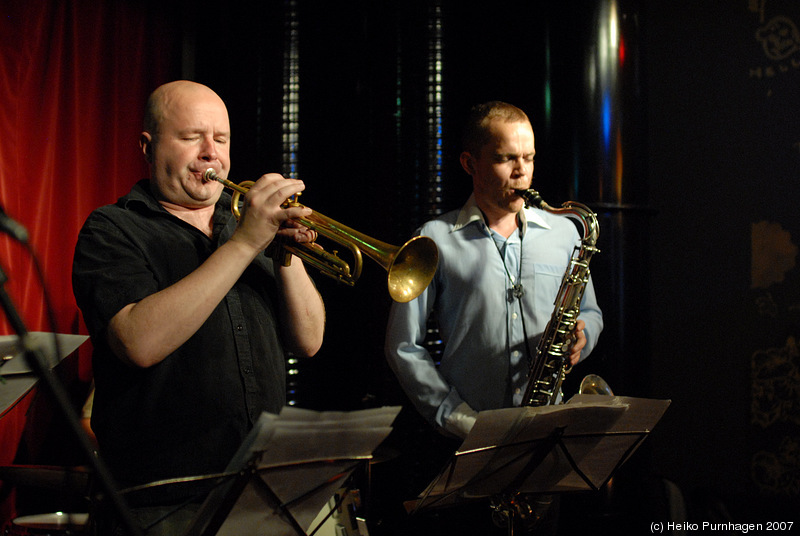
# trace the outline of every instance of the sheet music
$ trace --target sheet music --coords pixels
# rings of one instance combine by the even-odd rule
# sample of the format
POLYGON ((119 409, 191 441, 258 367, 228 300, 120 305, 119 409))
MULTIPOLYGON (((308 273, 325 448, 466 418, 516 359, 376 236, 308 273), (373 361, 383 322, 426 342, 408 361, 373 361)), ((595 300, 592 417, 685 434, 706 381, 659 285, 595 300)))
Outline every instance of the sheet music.
MULTIPOLYGON (((38 377, 29 367, 27 361, 20 348, 18 335, 5 335, 0 337, 0 375, 2 379, 2 385, 0 385, 0 416, 2 416, 13 407, 15 403, 29 391, 38 382, 38 377)), ((55 344, 53 340, 53 333, 41 332, 29 332, 29 343, 42 348, 47 362, 52 367, 56 366, 55 344)), ((82 344, 87 340, 89 336, 81 335, 57 334, 62 359, 70 355, 82 344)))
MULTIPOLYGON (((47 332, 28 332, 28 344, 41 351, 46 363, 51 367, 57 365, 59 360, 69 355, 89 338, 87 335, 55 334, 62 355, 57 356, 54 334, 47 332)), ((32 373, 23 352, 22 345, 18 335, 1 335, 0 340, 0 373, 4 376, 32 373)))
MULTIPOLYGON (((628 405, 626 411, 588 451, 581 454, 580 466, 598 486, 611 477, 614 470, 628 459, 638 447, 638 443, 642 441, 656 425, 668 407, 670 401, 663 400, 601 395, 579 395, 567 402, 574 405, 587 404, 628 405)), ((560 484, 561 488, 567 490, 586 489, 585 483, 580 480, 578 475, 573 473, 571 478, 564 479, 560 484)), ((571 452, 576 452, 579 447, 578 440, 573 440, 570 445, 571 452)))
POLYGON ((664 413, 670 401, 599 395, 577 395, 566 404, 538 407, 510 408, 480 412, 472 430, 455 454, 451 462, 409 508, 417 508, 429 505, 445 505, 458 500, 489 496, 506 492, 556 492, 585 490, 602 485, 617 467, 626 461, 664 413))
MULTIPOLYGON (((228 472, 240 472, 254 461, 254 471, 216 534, 222 536, 231 535, 297 536, 299 530, 291 523, 296 520, 301 530, 308 531, 318 513, 360 463, 368 463, 373 451, 391 431, 391 425, 399 412, 400 407, 388 407, 350 412, 322 412, 286 407, 279 415, 263 414, 255 427, 229 465, 228 472)), ((206 534, 201 531, 232 490, 230 485, 218 488, 210 495, 189 534, 206 534)))

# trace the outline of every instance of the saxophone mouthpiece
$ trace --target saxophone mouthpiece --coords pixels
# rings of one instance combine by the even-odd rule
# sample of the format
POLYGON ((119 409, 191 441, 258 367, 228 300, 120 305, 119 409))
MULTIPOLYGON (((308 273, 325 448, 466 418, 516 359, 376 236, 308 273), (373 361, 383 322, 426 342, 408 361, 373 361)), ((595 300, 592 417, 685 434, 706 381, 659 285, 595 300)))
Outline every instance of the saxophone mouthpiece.
POLYGON ((539 192, 533 189, 514 189, 514 192, 518 195, 524 200, 527 207, 531 207, 532 206, 541 208, 543 200, 539 192))

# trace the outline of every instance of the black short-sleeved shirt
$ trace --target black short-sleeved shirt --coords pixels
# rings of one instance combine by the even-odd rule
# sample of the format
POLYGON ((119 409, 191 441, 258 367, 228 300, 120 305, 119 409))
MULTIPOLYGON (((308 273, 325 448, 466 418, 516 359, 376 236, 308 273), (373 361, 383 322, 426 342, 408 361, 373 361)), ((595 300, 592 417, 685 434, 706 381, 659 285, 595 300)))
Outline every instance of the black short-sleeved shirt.
MULTIPOLYGON (((151 194, 148 180, 136 184, 129 194, 114 204, 96 209, 87 219, 78 237, 73 266, 73 290, 91 335, 96 390, 92 421, 102 456, 122 489, 165 479, 221 473, 262 411, 278 413, 285 402, 285 359, 279 335, 276 283, 272 260, 261 254, 250 266, 202 326, 183 346, 156 365, 142 370, 125 364, 110 351, 105 335, 109 321, 121 308, 166 288, 193 271, 230 237, 237 223, 230 213, 230 196, 224 193, 215 209, 213 239, 167 212, 151 194)), ((185 499, 190 490, 185 485, 152 487, 140 494, 127 497, 131 505, 164 504, 185 499)))

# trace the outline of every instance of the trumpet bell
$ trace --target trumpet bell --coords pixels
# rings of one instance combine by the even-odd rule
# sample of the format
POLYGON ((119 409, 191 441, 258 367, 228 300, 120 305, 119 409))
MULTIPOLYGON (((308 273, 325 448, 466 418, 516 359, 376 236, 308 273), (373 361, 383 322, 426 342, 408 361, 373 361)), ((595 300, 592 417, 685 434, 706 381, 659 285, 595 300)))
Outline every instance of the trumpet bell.
MULTIPOLYGON (((314 212, 310 216, 297 220, 303 225, 316 231, 321 235, 347 247, 354 256, 352 268, 339 259, 343 268, 321 270, 323 274, 352 286, 360 276, 362 267, 362 256, 366 256, 380 265, 387 273, 387 282, 389 294, 394 301, 404 303, 412 300, 422 293, 431 281, 438 266, 438 248, 431 238, 423 236, 414 237, 399 247, 373 238, 318 212, 314 212)), ((310 256, 316 257, 319 250, 306 248, 301 244, 296 245, 283 245, 284 249, 306 260, 310 256)), ((288 203, 294 206, 302 206, 295 200, 288 203)))
MULTIPOLYGON (((317 212, 313 213, 306 218, 300 218, 299 223, 348 248, 354 256, 352 267, 333 252, 329 253, 315 243, 309 244, 290 244, 284 241, 279 247, 284 264, 291 262, 289 254, 295 255, 325 275, 348 285, 352 286, 360 276, 362 265, 362 253, 376 262, 388 272, 388 291, 393 300, 404 303, 412 300, 421 294, 433 279, 438 265, 438 249, 432 238, 421 236, 414 237, 399 247, 385 243, 359 232, 317 212)), ((234 191, 231 200, 231 209, 237 220, 242 216, 239 204, 241 196, 247 193, 255 182, 247 181, 237 184, 218 176, 212 167, 204 172, 204 180, 217 180, 234 191)), ((304 207, 297 200, 297 196, 292 196, 283 206, 304 207)))
POLYGON ((435 274, 438 264, 438 249, 433 240, 424 236, 416 236, 405 243, 394 255, 387 269, 388 275, 388 291, 393 300, 404 304, 420 295, 431 282, 435 274))

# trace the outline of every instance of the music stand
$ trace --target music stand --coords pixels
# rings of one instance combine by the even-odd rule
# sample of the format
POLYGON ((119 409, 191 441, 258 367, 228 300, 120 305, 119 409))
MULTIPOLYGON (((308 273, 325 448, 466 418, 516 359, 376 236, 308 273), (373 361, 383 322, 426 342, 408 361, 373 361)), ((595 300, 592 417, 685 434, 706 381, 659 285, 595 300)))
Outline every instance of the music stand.
MULTIPOLYGON (((99 456, 95 456, 93 446, 83 428, 66 390, 46 360, 44 348, 37 346, 36 335, 29 332, 26 326, 4 286, 8 279, 0 266, 0 307, 6 313, 6 318, 19 339, 19 349, 24 356, 27 365, 37 376, 43 386, 53 398, 63 417, 76 438, 92 469, 99 486, 107 495, 109 501, 113 506, 123 525, 131 536, 137 536, 141 534, 127 505, 117 490, 114 480, 108 468, 99 456)), ((60 338, 56 337, 51 348, 55 353, 57 363, 61 358, 60 338)), ((26 240, 20 240, 32 252, 26 240)), ((48 296, 46 285, 42 281, 46 297, 48 296)))
POLYGON ((225 474, 204 502, 194 521, 184 536, 220 536, 246 534, 256 536, 306 536, 311 524, 325 505, 359 464, 369 462, 374 449, 391 433, 391 425, 399 412, 400 407, 388 407, 350 412, 318 412, 287 407, 278 415, 264 413, 229 464, 225 474))
POLYGON ((428 509, 448 506, 470 500, 520 493, 553 493, 588 490, 598 491, 639 447, 666 410, 671 401, 602 395, 577 395, 566 404, 538 407, 511 408, 480 412, 473 429, 447 465, 416 500, 405 504, 411 514, 428 509))

